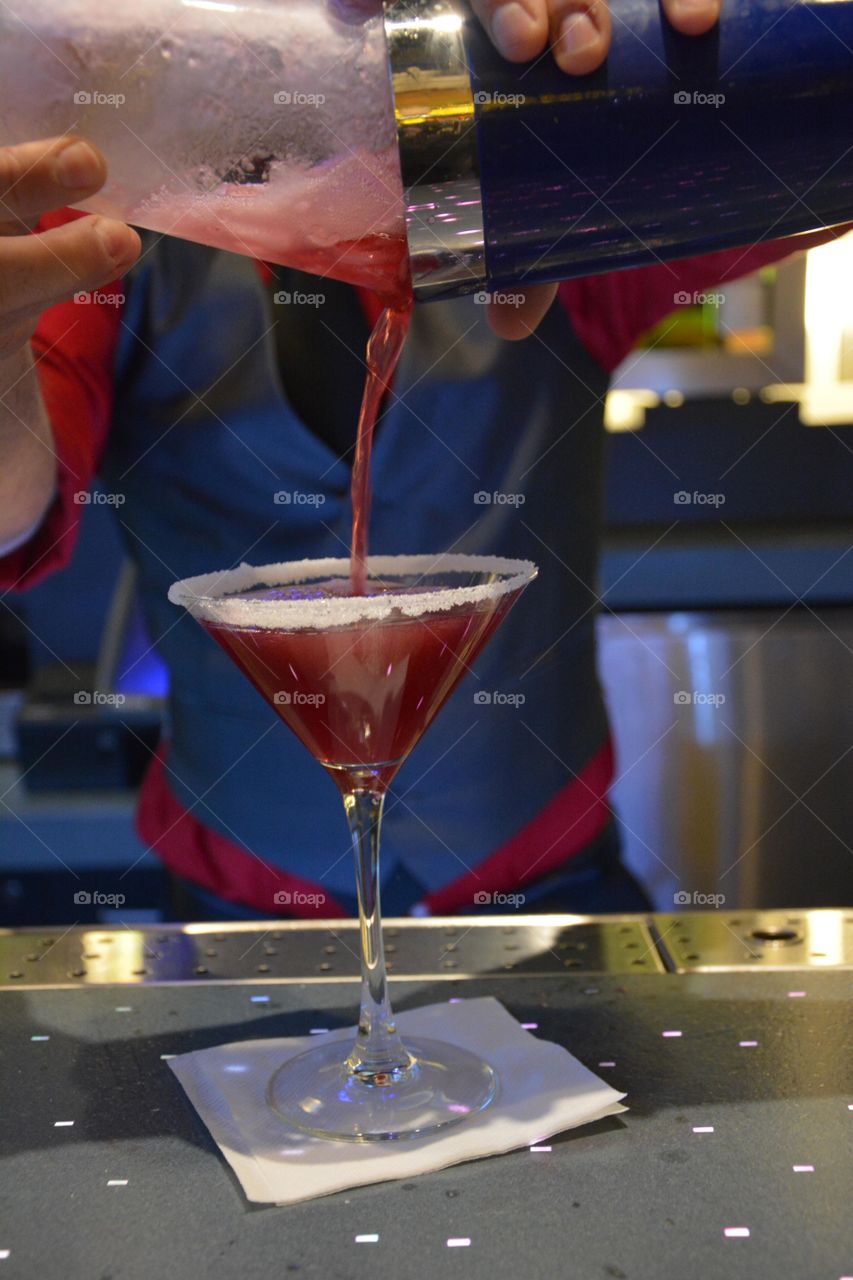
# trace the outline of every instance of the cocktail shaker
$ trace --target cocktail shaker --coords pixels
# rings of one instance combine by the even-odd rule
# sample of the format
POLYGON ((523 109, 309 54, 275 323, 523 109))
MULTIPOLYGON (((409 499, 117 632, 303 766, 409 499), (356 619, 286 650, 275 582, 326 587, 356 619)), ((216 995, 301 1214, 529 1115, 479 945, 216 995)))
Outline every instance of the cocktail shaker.
POLYGON ((655 0, 613 0, 613 44, 602 70, 581 78, 565 76, 547 53, 529 65, 510 64, 500 56, 463 0, 389 0, 383 13, 377 0, 13 0, 0 6, 0 145, 72 131, 92 138, 107 154, 111 180, 86 207, 147 228, 373 287, 394 290, 410 271, 416 298, 428 299, 543 282, 753 243, 853 219, 853 0, 725 0, 719 26, 699 39, 680 36, 669 27, 655 0))
POLYGON ((853 219, 853 4, 848 0, 724 0, 719 26, 703 37, 683 37, 670 29, 655 0, 611 0, 613 35, 609 57, 599 72, 580 78, 568 78, 547 55, 528 65, 510 64, 500 56, 462 0, 391 0, 386 21, 406 204, 407 239, 416 296, 424 298, 561 279, 751 244, 853 219))
POLYGON ((350 0, 120 0, 13 0, 0 4, 0 144, 75 132, 99 144, 110 166, 107 186, 83 207, 152 230, 360 284, 382 286, 405 265, 402 192, 387 52, 379 4, 371 15, 350 7, 350 0))

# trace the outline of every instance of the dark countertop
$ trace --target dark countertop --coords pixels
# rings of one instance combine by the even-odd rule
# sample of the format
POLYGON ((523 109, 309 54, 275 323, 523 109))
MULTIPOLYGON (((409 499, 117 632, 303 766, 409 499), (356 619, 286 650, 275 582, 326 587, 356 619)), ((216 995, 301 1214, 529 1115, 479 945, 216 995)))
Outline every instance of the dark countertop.
MULTIPOLYGON (((537 1035, 563 1043, 587 1066, 627 1094, 627 1113, 549 1140, 550 1152, 521 1151, 454 1167, 407 1182, 364 1187, 288 1208, 250 1206, 162 1057, 235 1039, 292 1035, 352 1023, 358 986, 347 977, 309 973, 297 946, 289 977, 110 981, 107 973, 81 980, 55 973, 52 981, 6 977, 13 948, 39 946, 37 934, 0 936, 2 964, 0 1074, 4 1138, 0 1166, 0 1252, 3 1277, 256 1277, 277 1275, 353 1280, 457 1276, 597 1280, 771 1280, 836 1280, 853 1274, 853 1033, 851 956, 793 967, 797 941, 755 941, 754 962, 741 945, 716 950, 701 917, 683 917, 677 935, 698 920, 690 955, 704 972, 686 972, 684 959, 662 945, 642 972, 634 968, 626 923, 603 922, 604 947, 574 945, 593 928, 553 917, 522 931, 521 959, 511 971, 496 962, 494 947, 506 941, 506 920, 476 926, 489 958, 477 973, 477 947, 470 947, 460 975, 421 962, 421 973, 394 981, 398 1009, 456 996, 496 995, 519 1020, 538 1023, 537 1035), (748 1227, 750 1238, 726 1238, 726 1227, 748 1227), (356 1234, 379 1233, 377 1244, 355 1244, 356 1234), (448 1238, 470 1237, 470 1247, 447 1249, 448 1238), (538 929, 539 950, 527 945, 538 929)), ((420 951, 430 937, 445 955, 445 930, 459 921, 417 925, 420 951)), ((67 935, 79 950, 99 945, 100 932, 67 935)), ((671 937, 673 916, 635 925, 671 937)), ((117 931, 112 945, 132 950, 139 933, 117 931)), ((279 934, 286 968, 290 940, 299 928, 279 934)), ((310 941, 316 951, 329 932, 316 929, 310 941)))

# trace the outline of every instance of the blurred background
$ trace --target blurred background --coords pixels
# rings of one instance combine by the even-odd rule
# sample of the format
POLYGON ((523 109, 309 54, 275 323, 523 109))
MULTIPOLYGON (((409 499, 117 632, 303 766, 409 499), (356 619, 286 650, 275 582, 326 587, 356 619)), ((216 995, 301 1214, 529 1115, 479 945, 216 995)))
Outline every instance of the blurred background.
MULTIPOLYGON (((707 906, 707 894, 722 895, 726 907, 841 906, 853 896, 853 238, 848 237, 713 293, 687 296, 619 368, 606 405, 609 457, 600 599, 600 668, 618 751, 614 802, 622 823, 627 859, 661 910, 707 906)), ((77 921, 159 920, 165 893, 157 859, 136 840, 133 819, 137 787, 162 730, 166 677, 138 613, 132 572, 124 559, 115 509, 95 493, 83 512, 82 532, 73 566, 29 593, 0 595, 0 925, 69 922, 67 868, 78 875, 77 921)))

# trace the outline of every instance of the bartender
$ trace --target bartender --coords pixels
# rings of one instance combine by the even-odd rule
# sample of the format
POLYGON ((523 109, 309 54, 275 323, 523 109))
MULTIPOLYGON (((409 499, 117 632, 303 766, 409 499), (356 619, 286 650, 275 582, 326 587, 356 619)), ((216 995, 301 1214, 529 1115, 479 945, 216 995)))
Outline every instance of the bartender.
MULTIPOLYGON (((300 278, 295 272, 68 211, 106 181, 105 161, 87 141, 66 137, 0 150, 0 586, 24 590, 65 566, 73 555, 83 495, 97 476, 108 491, 121 494, 120 520, 152 637, 171 672, 169 730, 142 786, 137 829, 170 870, 178 917, 327 917, 356 912, 345 828, 330 780, 207 636, 166 601, 172 581, 246 560, 256 563, 346 555, 351 515, 347 491, 372 299, 344 284, 300 278), (323 292, 323 308, 275 306, 275 294, 323 292), (74 294, 98 289, 89 305, 74 304, 74 294)), ((468 299, 416 308, 408 346, 377 430, 371 546, 376 553, 486 552, 535 559, 543 572, 477 664, 488 685, 465 680, 394 783, 385 808, 383 906, 388 913, 442 914, 480 909, 596 912, 645 910, 647 897, 619 859, 618 833, 608 799, 615 768, 596 671, 594 627, 603 458, 602 408, 610 374, 644 332, 672 309, 676 294, 715 286, 790 251, 777 244, 526 290, 502 306, 468 299)), ((601 0, 477 0, 473 5, 498 49, 513 62, 551 55, 568 75, 589 74, 606 58, 613 16, 601 0)), ((686 35, 704 34, 718 20, 718 0, 664 0, 664 20, 686 35)))

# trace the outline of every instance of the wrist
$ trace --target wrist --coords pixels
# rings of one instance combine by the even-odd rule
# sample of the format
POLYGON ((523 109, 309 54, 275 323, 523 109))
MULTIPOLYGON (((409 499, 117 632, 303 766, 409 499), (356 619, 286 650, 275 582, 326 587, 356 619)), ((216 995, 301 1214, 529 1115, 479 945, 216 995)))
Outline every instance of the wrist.
POLYGON ((0 546, 22 545, 41 523, 56 494, 58 471, 52 431, 42 399, 32 352, 28 344, 0 364, 0 546))
POLYGON ((52 498, 43 510, 31 524, 20 533, 5 539, 0 534, 0 558, 11 554, 28 543, 37 533, 42 525, 52 502, 52 498))

